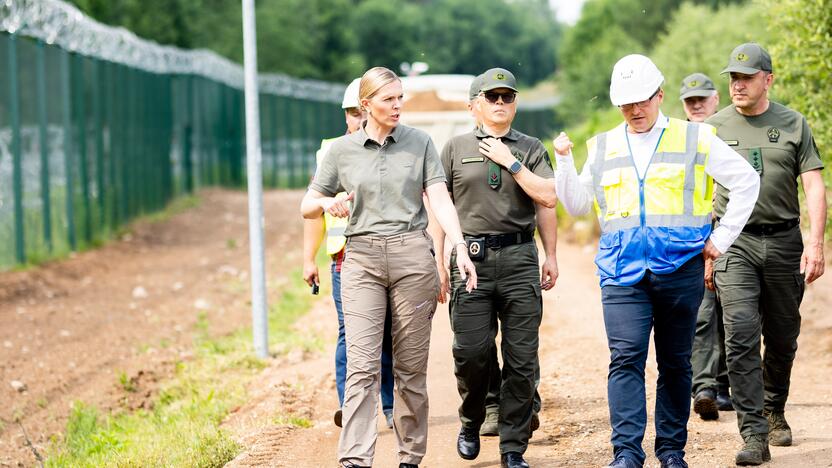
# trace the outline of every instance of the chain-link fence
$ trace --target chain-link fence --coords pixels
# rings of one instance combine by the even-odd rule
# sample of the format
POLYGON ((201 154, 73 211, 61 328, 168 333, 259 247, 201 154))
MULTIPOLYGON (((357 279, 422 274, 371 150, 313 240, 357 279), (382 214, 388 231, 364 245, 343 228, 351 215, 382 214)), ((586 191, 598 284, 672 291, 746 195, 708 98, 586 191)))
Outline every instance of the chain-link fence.
MULTIPOLYGON (((8 0, 0 3, 0 106, 0 270, 28 262, 35 262, 98 244, 135 217, 162 209, 172 198, 209 185, 243 187, 246 179, 243 79, 242 67, 206 50, 187 51, 142 40, 124 29, 104 26, 83 15, 75 7, 56 0, 8 0)), ((303 188, 314 170, 314 156, 321 139, 342 133, 344 126, 340 103, 344 85, 263 73, 259 78, 264 187, 303 188)), ((537 111, 520 114, 525 131, 533 134, 552 118, 537 111)))
MULTIPOLYGON (((136 216, 162 209, 173 197, 207 185, 243 187, 246 179, 242 69, 236 65, 208 51, 185 51, 140 40, 127 31, 97 24, 67 4, 55 1, 10 1, 0 5, 0 67, 0 80, 0 268, 52 257, 99 243, 136 216)), ((314 153, 322 139, 344 131, 339 103, 344 86, 266 74, 260 78, 264 185, 268 187, 303 187, 314 167, 314 153)))

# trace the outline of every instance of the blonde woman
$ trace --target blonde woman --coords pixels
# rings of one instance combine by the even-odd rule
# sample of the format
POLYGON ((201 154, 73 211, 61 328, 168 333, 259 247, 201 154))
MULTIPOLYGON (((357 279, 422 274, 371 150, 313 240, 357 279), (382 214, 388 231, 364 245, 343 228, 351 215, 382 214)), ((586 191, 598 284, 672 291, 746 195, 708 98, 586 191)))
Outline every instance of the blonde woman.
POLYGON ((430 236, 425 231, 428 221, 422 194, 426 196, 440 225, 455 244, 458 267, 466 281, 467 291, 476 288, 476 271, 468 256, 455 209, 444 186, 445 178, 438 154, 428 135, 421 131, 399 124, 403 99, 401 80, 391 71, 380 66, 369 70, 362 77, 359 88, 360 103, 369 118, 358 131, 335 140, 302 202, 301 210, 304 218, 317 217, 324 211, 337 217, 348 217, 346 255, 342 268, 342 295, 347 343, 347 378, 343 410, 343 425, 339 445, 339 462, 346 467, 372 466, 376 440, 380 360, 385 314, 389 302, 392 313, 392 325, 395 387, 394 430, 398 441, 400 468, 417 467, 425 453, 427 442, 428 402, 426 376, 432 316, 435 310, 439 284, 430 236), (336 199, 333 195, 342 191, 349 193, 345 199, 336 199))

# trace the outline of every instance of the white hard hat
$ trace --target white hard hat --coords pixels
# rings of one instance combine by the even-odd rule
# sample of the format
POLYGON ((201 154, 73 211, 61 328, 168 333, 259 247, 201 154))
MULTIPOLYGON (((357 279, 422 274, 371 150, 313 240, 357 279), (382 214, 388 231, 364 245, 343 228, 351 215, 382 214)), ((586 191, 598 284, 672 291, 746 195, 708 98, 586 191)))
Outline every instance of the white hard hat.
POLYGON ((360 78, 356 78, 348 85, 344 93, 342 104, 342 109, 355 108, 360 107, 359 102, 359 90, 360 78))
POLYGON ((610 97, 612 104, 618 106, 648 100, 660 87, 664 80, 663 75, 652 61, 647 56, 636 54, 631 54, 620 59, 614 66, 611 78, 610 91, 610 97))

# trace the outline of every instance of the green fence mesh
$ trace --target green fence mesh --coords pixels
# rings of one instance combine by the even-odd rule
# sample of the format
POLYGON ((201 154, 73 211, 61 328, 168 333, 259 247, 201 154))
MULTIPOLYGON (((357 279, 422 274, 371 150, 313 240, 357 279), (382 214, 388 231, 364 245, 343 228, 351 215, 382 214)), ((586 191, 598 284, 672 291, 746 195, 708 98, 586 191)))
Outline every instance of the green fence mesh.
MULTIPOLYGON (((52 0, 19 0, 0 4, 0 119, 0 270, 30 262, 36 262, 95 245, 111 237, 121 226, 138 216, 160 210, 175 197, 207 186, 246 187, 244 104, 241 67, 206 51, 183 51, 142 40, 123 30, 100 25, 65 3, 52 0)), ((259 78, 263 173, 263 185, 268 188, 296 188, 305 186, 314 170, 314 156, 321 140, 343 132, 343 115, 339 104, 344 85, 294 79, 281 75, 263 75, 259 78)), ((518 128, 533 135, 546 135, 553 120, 549 110, 518 113, 518 128)))

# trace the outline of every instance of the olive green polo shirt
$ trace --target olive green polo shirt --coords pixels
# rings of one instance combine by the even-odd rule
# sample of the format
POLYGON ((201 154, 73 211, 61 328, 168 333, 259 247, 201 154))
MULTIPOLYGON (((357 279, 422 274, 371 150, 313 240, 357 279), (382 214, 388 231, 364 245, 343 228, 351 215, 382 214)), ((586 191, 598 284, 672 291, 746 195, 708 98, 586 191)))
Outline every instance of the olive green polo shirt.
POLYGON ((438 155, 431 139, 424 131, 398 124, 382 145, 370 138, 363 127, 354 133, 340 137, 334 141, 309 187, 329 197, 341 192, 355 192, 348 225, 345 231, 345 236, 374 234, 385 236, 426 229, 428 221, 422 197, 424 189, 432 184, 444 182, 445 178, 438 155))
MULTIPOLYGON (((479 150, 479 141, 490 136, 478 128, 472 132, 457 136, 451 139, 442 150, 441 159, 446 176, 446 185, 454 201, 463 233, 469 235, 514 233, 523 231, 530 232, 535 229, 535 204, 506 169, 500 167, 500 183, 494 189, 489 183, 488 159, 479 150)), ((512 129, 501 139, 524 166, 539 176, 548 179, 553 179, 554 175, 547 150, 539 140, 512 129)))
MULTIPOLYGON (((771 102, 767 111, 757 116, 745 116, 737 112, 732 104, 706 120, 716 128, 718 136, 733 149, 746 158, 760 175, 761 181, 758 200, 747 224, 774 224, 797 218, 800 214, 798 195, 798 178, 801 173, 824 168, 806 119, 803 115, 778 103, 771 102)), ((717 185, 714 210, 717 217, 721 217, 725 211, 728 199, 728 192, 724 187, 717 185)))

